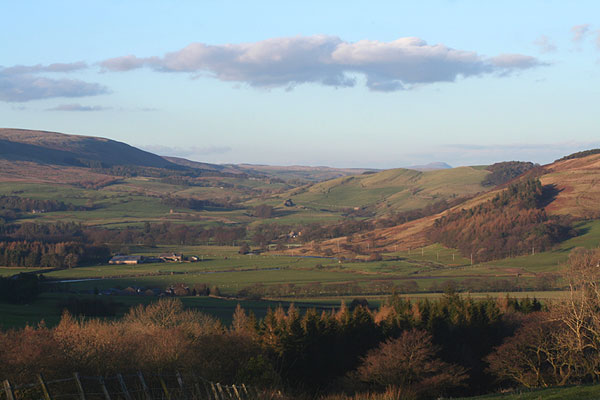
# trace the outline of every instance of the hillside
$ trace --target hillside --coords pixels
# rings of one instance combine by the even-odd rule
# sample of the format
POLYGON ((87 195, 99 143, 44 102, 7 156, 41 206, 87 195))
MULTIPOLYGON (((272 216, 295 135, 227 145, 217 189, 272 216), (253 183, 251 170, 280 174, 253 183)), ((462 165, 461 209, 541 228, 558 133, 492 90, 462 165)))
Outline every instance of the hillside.
MULTIPOLYGON (((539 176, 546 198, 542 207, 549 216, 570 216, 576 219, 600 219, 600 186, 598 182, 600 175, 600 154, 593 154, 584 157, 565 159, 537 168, 516 179, 516 183, 534 176, 539 176)), ((348 253, 340 244, 349 243, 356 247, 368 248, 372 251, 387 252, 412 249, 431 244, 431 239, 427 238, 427 233, 438 219, 450 213, 474 209, 491 200, 506 188, 502 186, 481 193, 450 209, 437 214, 392 227, 376 229, 372 231, 356 234, 349 238, 345 237, 330 239, 294 251, 309 254, 316 254, 315 247, 322 253, 328 250, 335 254, 348 253)), ((391 175, 392 171, 384 171, 378 178, 391 175)), ((449 173, 455 170, 435 171, 434 177, 441 172, 449 173)), ((326 182, 317 186, 322 188, 333 182, 326 182)), ((420 178, 416 171, 412 171, 412 177, 420 178)), ((340 184, 332 187, 339 190, 340 184)), ((433 177, 428 177, 427 181, 431 182, 433 177)), ((387 182, 395 182, 393 177, 387 182)))
POLYGON ((593 154, 588 156, 558 161, 543 167, 545 173, 540 177, 542 184, 552 186, 557 194, 553 202, 547 205, 546 209, 549 214, 558 215, 571 215, 578 218, 591 218, 596 219, 600 218, 600 154, 593 154))
POLYGON ((481 183, 490 172, 480 167, 460 167, 449 169, 426 171, 419 171, 408 169, 395 169, 372 173, 368 172, 360 175, 339 178, 292 190, 280 196, 291 198, 297 204, 304 207, 331 209, 350 208, 362 208, 367 207, 379 215, 392 211, 403 211, 417 209, 441 200, 479 193, 487 189, 481 183))
POLYGON ((53 132, 16 129, 0 129, 0 159, 15 161, 27 161, 47 164, 77 166, 81 167, 98 166, 127 165, 160 168, 177 168, 179 167, 159 156, 136 148, 121 142, 103 138, 74 135, 69 135, 53 132))

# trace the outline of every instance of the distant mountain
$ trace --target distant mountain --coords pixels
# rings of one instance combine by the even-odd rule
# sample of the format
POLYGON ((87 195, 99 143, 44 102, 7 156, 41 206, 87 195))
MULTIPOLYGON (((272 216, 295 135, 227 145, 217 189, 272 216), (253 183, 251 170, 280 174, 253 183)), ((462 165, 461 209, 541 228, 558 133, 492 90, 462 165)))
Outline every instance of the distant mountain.
POLYGON ((116 165, 124 165, 161 168, 180 169, 181 167, 157 155, 144 151, 121 142, 103 138, 75 135, 69 135, 53 132, 18 129, 0 129, 0 159, 12 161, 25 161, 46 164, 85 167, 108 167, 116 165))
POLYGON ((454 168, 448 164, 444 162, 433 162, 425 165, 418 165, 406 167, 404 168, 408 169, 420 171, 429 171, 436 170, 449 169, 454 168))

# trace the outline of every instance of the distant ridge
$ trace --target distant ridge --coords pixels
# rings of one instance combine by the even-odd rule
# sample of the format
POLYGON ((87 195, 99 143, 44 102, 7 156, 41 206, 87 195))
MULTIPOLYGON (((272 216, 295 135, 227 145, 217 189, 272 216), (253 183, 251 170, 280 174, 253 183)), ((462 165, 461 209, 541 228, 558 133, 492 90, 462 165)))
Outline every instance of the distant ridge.
POLYGON ((407 169, 415 170, 420 171, 429 171, 436 170, 449 169, 454 168, 448 164, 444 162, 433 162, 425 165, 419 165, 404 167, 407 169))
POLYGON ((220 165, 201 162, 193 161, 184 158, 168 156, 163 156, 161 157, 170 162, 182 166, 211 172, 220 173, 243 174, 246 173, 228 165, 220 165))
POLYGON ((6 171, 9 165, 13 168, 28 162, 28 171, 24 176, 40 175, 31 166, 36 164, 51 165, 56 167, 83 168, 89 169, 108 168, 116 166, 153 168, 186 171, 207 176, 243 176, 264 179, 281 179, 285 181, 318 182, 334 178, 376 171, 371 169, 292 166, 275 166, 240 164, 226 164, 220 165, 194 161, 178 157, 163 157, 118 141, 105 138, 61 133, 48 131, 6 128, 0 128, 0 159, 6 171))
POLYGON ((19 129, 0 128, 0 159, 11 161, 25 161, 45 164, 62 165, 82 167, 109 167, 115 165, 123 165, 161 168, 180 169, 181 167, 157 155, 139 149, 124 143, 104 138, 76 135, 69 135, 55 132, 19 129))

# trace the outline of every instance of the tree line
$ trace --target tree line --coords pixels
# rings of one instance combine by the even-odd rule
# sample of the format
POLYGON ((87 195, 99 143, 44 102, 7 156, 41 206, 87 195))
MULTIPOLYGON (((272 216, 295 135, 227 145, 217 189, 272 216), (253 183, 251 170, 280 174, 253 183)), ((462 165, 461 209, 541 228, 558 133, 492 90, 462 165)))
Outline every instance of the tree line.
POLYGON ((208 227, 166 223, 156 224, 146 223, 143 228, 110 229, 95 227, 85 227, 80 224, 59 222, 46 224, 31 223, 15 224, 0 224, 0 265, 8 266, 69 268, 82 265, 107 263, 112 251, 119 251, 128 245, 145 245, 152 246, 156 244, 191 245, 207 244, 230 245, 246 238, 246 228, 242 226, 218 226, 208 227))
POLYGON ((172 207, 183 208, 187 208, 193 210, 199 211, 204 210, 208 208, 230 208, 234 207, 231 203, 224 200, 223 201, 213 200, 202 200, 191 198, 183 197, 170 196, 161 198, 161 203, 172 207))
POLYGON ((0 223, 2 220, 7 221, 15 219, 19 217, 22 212, 36 212, 75 211, 85 210, 87 208, 69 203, 65 203, 61 201, 51 200, 43 200, 14 196, 10 196, 0 195, 0 223))
POLYGON ((483 367, 483 359, 517 328, 513 316, 536 311, 515 299, 485 300, 477 301, 449 293, 440 300, 412 301, 393 296, 378 310, 370 310, 358 302, 351 307, 343 305, 337 310, 318 312, 313 308, 302 313, 294 306, 270 310, 264 319, 259 320, 239 307, 234 313, 232 325, 228 328, 213 318, 196 311, 185 309, 178 300, 164 299, 150 305, 134 307, 120 320, 79 319, 66 312, 57 327, 38 326, 0 332, 0 375, 14 382, 26 382, 40 372, 49 378, 65 376, 74 371, 90 375, 107 375, 112 373, 182 371, 190 370, 203 371, 204 378, 225 383, 245 383, 261 387, 275 387, 295 396, 307 396, 327 392, 358 392, 366 390, 382 390, 391 384, 421 398, 444 395, 477 393, 494 386, 494 379, 483 367), (405 359, 411 351, 418 363, 406 366, 405 359), (390 352, 397 355, 390 359, 390 352))
POLYGON ((503 162, 492 164, 485 169, 491 172, 482 182, 482 186, 496 186, 501 185, 510 181, 530 170, 540 166, 531 162, 508 161, 510 162, 503 162))
POLYGON ((78 242, 69 242, 47 243, 36 241, 12 241, 10 242, 0 242, 0 265, 10 267, 34 267, 73 268, 80 265, 106 263, 111 255, 110 249, 105 246, 98 246, 90 245, 78 242))

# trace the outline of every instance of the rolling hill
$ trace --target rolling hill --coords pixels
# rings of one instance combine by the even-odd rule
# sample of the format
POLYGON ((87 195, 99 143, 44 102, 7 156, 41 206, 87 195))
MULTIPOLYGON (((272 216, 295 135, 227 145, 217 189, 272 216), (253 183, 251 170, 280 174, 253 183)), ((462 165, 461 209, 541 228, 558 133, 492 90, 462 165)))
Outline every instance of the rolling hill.
POLYGON ((600 154, 594 154, 584 157, 561 160, 543 167, 544 172, 540 179, 543 185, 551 185, 557 193, 555 200, 546 207, 548 213, 556 215, 571 215, 577 218, 600 219, 600 154))
POLYGON ((178 169, 180 167, 159 156, 136 148, 121 142, 103 138, 74 135, 69 135, 53 132, 16 129, 0 129, 0 159, 15 161, 26 161, 47 164, 83 167, 94 165, 110 166, 115 165, 128 165, 146 167, 178 169))
POLYGON ((391 211, 403 211, 417 209, 441 200, 475 194, 487 190, 481 182, 491 173, 483 167, 460 167, 458 168, 423 171, 408 169, 394 169, 377 172, 366 172, 360 175, 339 178, 292 190, 279 196, 290 198, 298 205, 313 208, 331 209, 352 208, 369 208, 377 214, 381 215, 391 211))
MULTIPOLYGON (((267 179, 279 179, 285 181, 296 181, 302 183, 318 182, 339 177, 360 174, 366 171, 373 171, 368 169, 292 166, 278 166, 239 164, 220 165, 188 160, 183 158, 160 156, 137 148, 124 143, 100 137, 94 137, 35 130, 0 128, 0 164, 3 170, 12 169, 10 163, 26 163, 20 165, 26 169, 33 164, 42 164, 49 166, 68 167, 62 174, 73 171, 69 168, 109 168, 115 166, 127 166, 157 168, 172 170, 187 170, 210 176, 240 176, 244 175, 267 179)), ((40 171, 30 170, 28 174, 35 175, 40 171)), ((77 172, 86 175, 91 172, 77 172)))
MULTIPOLYGON (((534 176, 539 178, 542 184, 552 195, 544 207, 548 215, 561 216, 570 216, 578 220, 600 219, 600 186, 598 182, 600 178, 600 154, 592 154, 587 156, 564 159, 532 170, 513 181, 514 182, 534 176)), ((308 254, 322 253, 328 250, 335 254, 349 253, 340 248, 340 243, 351 242, 355 246, 370 247, 371 251, 386 252, 412 249, 432 244, 431 240, 427 237, 427 232, 437 219, 453 211, 463 209, 471 209, 491 199, 506 187, 502 186, 485 191, 446 211, 399 225, 356 234, 350 238, 344 237, 321 241, 317 246, 311 244, 293 251, 308 254), (320 251, 314 252, 315 247, 320 251)), ((375 178, 371 183, 388 182, 402 182, 402 177, 409 176, 416 180, 420 178, 425 182, 444 182, 446 185, 433 185, 426 189, 430 194, 435 190, 442 192, 442 188, 452 188, 452 175, 443 175, 462 168, 457 168, 452 170, 434 171, 431 177, 424 173, 422 177, 413 170, 412 174, 403 171, 398 175, 392 170, 369 176, 375 178)), ((336 185, 331 186, 332 192, 340 191, 343 186, 343 180, 337 180, 336 185)), ((315 186, 324 189, 335 182, 331 181, 315 186)), ((317 192, 323 196, 329 193, 325 191, 317 192)), ((385 200, 395 198, 389 195, 385 200)), ((314 191, 306 191, 315 196, 314 191)), ((352 193, 349 189, 346 193, 352 193)))

